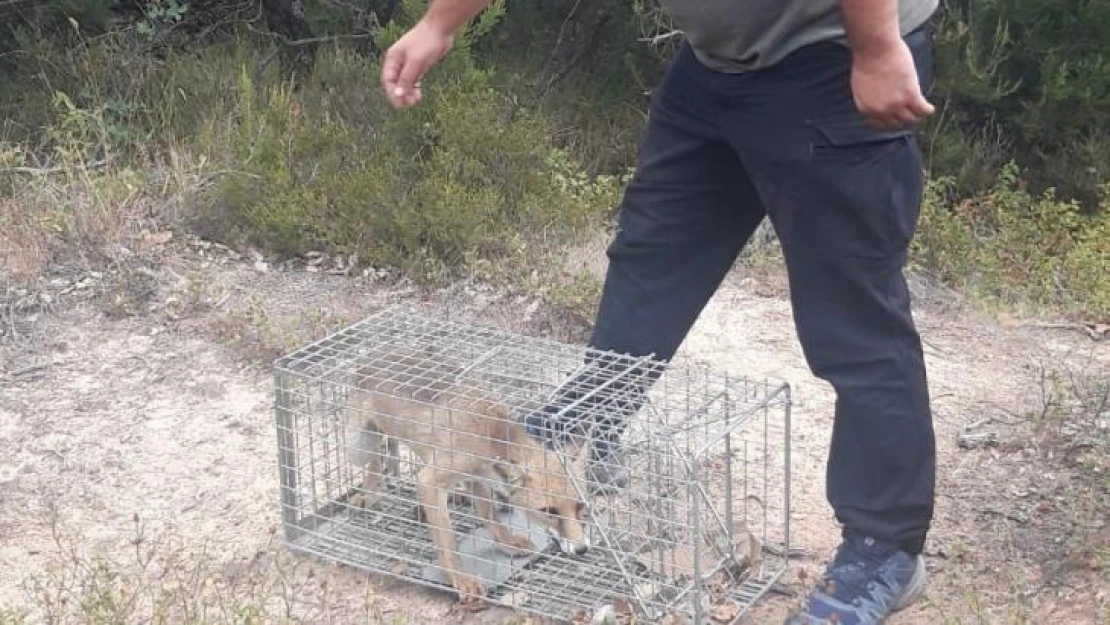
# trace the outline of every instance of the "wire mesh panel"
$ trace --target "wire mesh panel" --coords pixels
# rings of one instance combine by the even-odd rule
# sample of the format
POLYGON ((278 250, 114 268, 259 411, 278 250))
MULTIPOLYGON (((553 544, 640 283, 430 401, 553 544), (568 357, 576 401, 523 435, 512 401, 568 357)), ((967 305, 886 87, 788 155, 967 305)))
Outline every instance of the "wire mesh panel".
POLYGON ((667 363, 516 335, 478 324, 420 315, 400 308, 383 311, 279 360, 274 368, 283 519, 286 541, 291 549, 455 593, 464 601, 487 601, 554 618, 584 623, 601 609, 644 623, 702 623, 740 616, 785 572, 789 541, 789 386, 738 378, 699 363, 677 360, 667 363))

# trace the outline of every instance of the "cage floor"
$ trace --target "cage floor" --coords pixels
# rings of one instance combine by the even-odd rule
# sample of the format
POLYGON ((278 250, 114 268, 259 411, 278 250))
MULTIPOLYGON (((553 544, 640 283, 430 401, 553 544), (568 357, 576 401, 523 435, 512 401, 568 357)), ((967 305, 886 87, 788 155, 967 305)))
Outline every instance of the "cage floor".
MULTIPOLYGON (((486 582, 488 602, 515 609, 568 620, 580 613, 620 599, 627 600, 637 595, 646 598, 651 611, 661 610, 664 605, 673 605, 684 591, 675 580, 662 580, 633 558, 619 563, 608 548, 591 549, 585 556, 567 557, 551 542, 543 549, 525 556, 510 557, 492 549, 476 547, 473 537, 485 531, 464 502, 452 501, 452 520, 464 569, 474 572, 486 582), (479 553, 484 564, 476 565, 474 554, 479 553)), ((376 500, 362 510, 340 502, 322 508, 288 545, 292 550, 441 590, 454 592, 438 565, 428 526, 418 519, 414 484, 407 482, 391 483, 376 500)), ((755 603, 778 578, 778 573, 761 578, 753 578, 727 590, 727 597, 743 611, 755 603)), ((686 601, 676 608, 688 618, 693 618, 686 601)), ((536 544, 544 544, 544 536, 532 535, 536 544)))
MULTIPOLYGON (((410 482, 392 482, 367 508, 357 508, 349 503, 353 492, 304 521, 297 537, 291 541, 291 548, 349 564, 357 567, 386 573, 413 581, 449 589, 447 581, 437 567, 436 550, 431 540, 428 526, 418 518, 415 486, 410 482)), ((459 541, 460 553, 467 545, 467 540, 482 527, 467 505, 452 500, 451 507, 452 527, 459 541)), ((499 566, 497 571, 480 576, 496 583, 509 576, 499 566)), ((510 558, 506 556, 503 563, 511 568, 519 567, 526 558, 510 558)))
MULTIPOLYGON (((379 497, 362 510, 340 502, 326 507, 308 521, 290 545, 294 549, 342 562, 361 568, 385 573, 420 583, 450 589, 437 565, 436 550, 431 540, 428 526, 417 517, 415 485, 408 481, 391 483, 379 497)), ((616 562, 605 556, 602 550, 594 550, 587 556, 572 558, 561 554, 545 534, 532 533, 533 542, 544 547, 530 555, 513 557, 478 547, 470 539, 485 531, 467 504, 452 500, 451 517, 464 567, 473 572, 473 566, 467 567, 466 555, 479 554, 485 558, 496 558, 501 566, 495 571, 483 570, 480 575, 488 584, 488 598, 495 602, 514 592, 548 594, 554 591, 569 596, 571 600, 583 599, 586 594, 596 595, 598 601, 620 595, 623 576, 616 562)), ((518 602, 520 594, 506 601, 518 602)), ((545 611, 552 611, 553 606, 547 605, 545 611)))

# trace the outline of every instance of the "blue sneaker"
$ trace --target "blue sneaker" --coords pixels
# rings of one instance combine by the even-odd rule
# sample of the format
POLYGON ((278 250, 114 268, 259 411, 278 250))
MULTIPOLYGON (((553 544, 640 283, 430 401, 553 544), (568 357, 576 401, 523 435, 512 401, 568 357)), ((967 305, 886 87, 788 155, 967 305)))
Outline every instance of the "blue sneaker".
POLYGON ((894 545, 870 538, 849 535, 841 546, 825 573, 824 582, 811 593, 802 609, 788 618, 785 625, 881 625, 891 613, 906 608, 919 598, 926 586, 926 572, 923 556, 912 556, 894 545))

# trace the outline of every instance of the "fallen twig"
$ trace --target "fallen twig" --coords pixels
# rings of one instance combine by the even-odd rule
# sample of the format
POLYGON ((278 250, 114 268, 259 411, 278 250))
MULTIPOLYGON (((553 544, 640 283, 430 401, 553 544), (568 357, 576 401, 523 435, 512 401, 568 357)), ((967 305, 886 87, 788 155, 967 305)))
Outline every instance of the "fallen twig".
POLYGON ((943 548, 939 548, 934 550, 927 550, 923 551, 923 555, 929 557, 947 560, 949 556, 943 548))
POLYGON ((312 37, 293 40, 277 32, 265 31, 257 28, 248 22, 244 22, 245 27, 255 33, 261 35, 271 37, 278 40, 287 47, 294 47, 322 43, 328 43, 350 39, 365 39, 373 36, 373 33, 344 34, 336 35, 312 37))
POLYGON ((777 545, 772 545, 768 544, 763 546, 763 551, 772 555, 779 557, 785 557, 789 559, 809 557, 810 553, 806 550, 801 548, 793 547, 786 551, 777 545))
POLYGON ((996 516, 1009 520, 1022 525, 1028 524, 1029 520, 1027 517, 990 508, 980 509, 980 513, 989 515, 996 516))
POLYGON ((643 42, 648 42, 654 45, 675 37, 683 35, 685 31, 679 30, 674 30, 650 37, 644 37, 638 38, 638 41, 643 42))
POLYGON ((6 373, 5 377, 12 379, 18 378, 23 376, 43 370, 47 368, 47 364, 38 364, 29 366, 6 373))
POLYGON ((1092 323, 1042 323, 1032 322, 1023 324, 1019 327, 1027 328, 1042 329, 1054 329, 1067 330, 1081 332, 1087 335, 1091 340, 1098 341, 1105 339, 1110 333, 1110 324, 1092 323))
POLYGON ((797 596, 798 592, 781 582, 776 582, 768 588, 768 592, 792 598, 797 596))
POLYGON ((75 167, 38 167, 16 166, 4 168, 0 168, 0 173, 34 175, 48 175, 68 172, 78 169, 94 169, 102 167, 107 164, 108 160, 101 160, 88 164, 75 167))

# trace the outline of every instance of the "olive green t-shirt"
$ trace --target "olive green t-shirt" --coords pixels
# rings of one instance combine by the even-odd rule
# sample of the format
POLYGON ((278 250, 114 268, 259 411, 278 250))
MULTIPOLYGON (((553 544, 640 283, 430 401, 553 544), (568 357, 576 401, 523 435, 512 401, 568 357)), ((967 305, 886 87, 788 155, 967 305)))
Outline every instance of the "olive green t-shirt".
MULTIPOLYGON (((799 47, 821 41, 838 41, 846 44, 846 37, 838 0, 661 0, 664 8, 684 35, 698 59, 711 69, 732 73, 755 70, 772 65, 799 47)), ((898 7, 901 32, 905 35, 924 24, 938 7, 939 0, 899 0, 898 7)))

